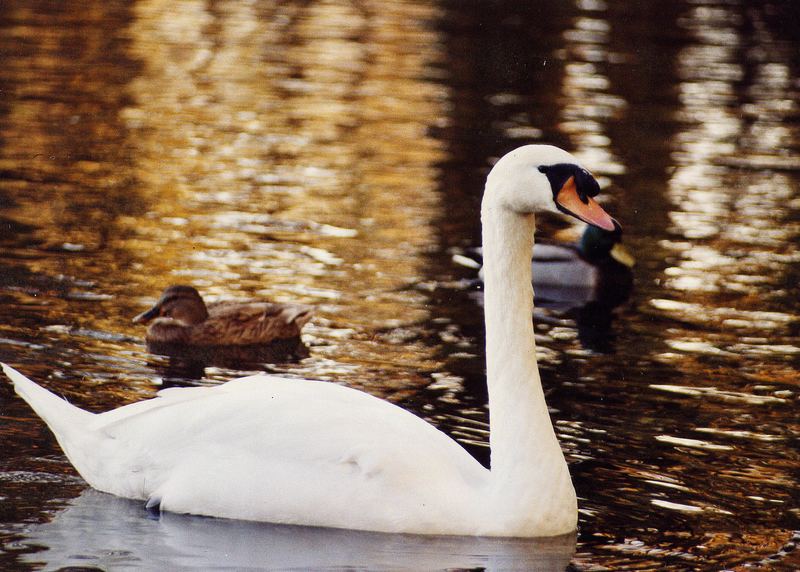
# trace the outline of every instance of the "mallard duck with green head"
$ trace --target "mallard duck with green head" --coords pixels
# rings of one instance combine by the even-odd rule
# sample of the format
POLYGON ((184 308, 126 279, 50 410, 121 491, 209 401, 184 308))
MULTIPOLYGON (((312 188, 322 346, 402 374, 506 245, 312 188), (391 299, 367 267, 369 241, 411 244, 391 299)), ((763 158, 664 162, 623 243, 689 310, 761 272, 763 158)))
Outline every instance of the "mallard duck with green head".
MULTIPOLYGON (((621 242, 622 234, 619 226, 611 231, 587 225, 578 241, 574 242, 555 241, 544 239, 536 243, 532 252, 532 281, 537 300, 542 306, 560 309, 578 308, 595 302, 614 307, 626 299, 633 285, 632 269, 635 264, 635 259, 621 242)), ((471 283, 480 289, 483 278, 482 261, 482 248, 478 247, 461 254, 453 254, 453 261, 462 266, 479 270, 477 281, 471 283)))

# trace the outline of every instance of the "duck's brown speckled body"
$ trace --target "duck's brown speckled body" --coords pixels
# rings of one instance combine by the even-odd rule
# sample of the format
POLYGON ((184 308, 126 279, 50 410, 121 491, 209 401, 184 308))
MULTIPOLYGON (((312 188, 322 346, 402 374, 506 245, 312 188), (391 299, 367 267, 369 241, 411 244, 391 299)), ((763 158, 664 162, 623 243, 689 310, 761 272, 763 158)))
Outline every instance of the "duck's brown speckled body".
POLYGON ((279 339, 297 338, 302 328, 311 318, 313 311, 311 306, 295 304, 281 304, 257 301, 222 301, 206 304, 196 289, 189 286, 170 286, 165 290, 157 303, 151 308, 132 319, 137 323, 149 323, 146 338, 148 343, 194 346, 234 346, 266 344, 279 339))

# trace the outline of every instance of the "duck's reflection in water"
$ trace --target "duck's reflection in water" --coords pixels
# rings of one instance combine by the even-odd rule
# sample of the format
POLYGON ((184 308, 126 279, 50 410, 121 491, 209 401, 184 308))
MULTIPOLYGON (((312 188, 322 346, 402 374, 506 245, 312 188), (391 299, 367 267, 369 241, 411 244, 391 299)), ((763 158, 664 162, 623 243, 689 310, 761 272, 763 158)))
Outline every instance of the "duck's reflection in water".
POLYGON ((491 538, 401 535, 249 522, 162 513, 156 518, 146 512, 143 502, 124 499, 87 489, 49 523, 35 526, 25 535, 24 544, 46 546, 45 550, 23 556, 29 563, 43 563, 46 569, 76 566, 112 570, 256 569, 287 570, 363 569, 368 570, 417 570, 462 569, 562 571, 568 566, 576 545, 576 535, 539 539, 495 539, 491 538))
POLYGON ((294 363, 309 356, 309 350, 299 337, 276 340, 268 344, 229 346, 191 346, 153 342, 147 342, 147 348, 150 353, 168 357, 167 361, 159 360, 151 360, 150 365, 162 379, 164 387, 190 385, 204 377, 206 367, 216 367, 246 371, 257 371, 264 370, 267 364, 277 364, 294 363))

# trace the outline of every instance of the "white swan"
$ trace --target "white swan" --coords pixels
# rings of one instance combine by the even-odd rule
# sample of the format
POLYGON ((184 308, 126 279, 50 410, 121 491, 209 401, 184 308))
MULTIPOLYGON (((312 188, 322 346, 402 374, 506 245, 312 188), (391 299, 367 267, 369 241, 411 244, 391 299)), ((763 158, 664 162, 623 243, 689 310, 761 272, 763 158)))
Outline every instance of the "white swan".
POLYGON ((231 381, 219 386, 161 390, 158 397, 97 415, 80 410, 3 364, 4 372, 15 382, 15 389, 51 427, 64 452, 85 480, 96 489, 129 498, 141 499, 168 511, 250 520, 402 533, 533 537, 569 533, 577 527, 576 495, 548 413, 534 351, 530 254, 533 240, 535 211, 564 211, 611 231, 616 223, 590 198, 599 191, 597 184, 569 153, 551 146, 532 145, 516 149, 502 158, 488 176, 482 209, 485 280, 486 348, 491 430, 491 470, 487 470, 453 440, 412 413, 362 392, 330 383, 258 375, 231 381))

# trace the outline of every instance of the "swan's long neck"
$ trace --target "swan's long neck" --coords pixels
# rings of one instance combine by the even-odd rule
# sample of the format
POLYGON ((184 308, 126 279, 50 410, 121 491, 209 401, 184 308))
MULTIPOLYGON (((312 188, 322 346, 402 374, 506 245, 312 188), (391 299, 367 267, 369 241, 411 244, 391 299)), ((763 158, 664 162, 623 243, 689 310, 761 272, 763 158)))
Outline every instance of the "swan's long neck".
POLYGON ((532 319, 533 295, 531 280, 531 256, 534 238, 535 222, 532 214, 521 215, 485 199, 482 207, 487 376, 490 415, 491 481, 496 494, 510 503, 523 503, 532 496, 562 495, 566 491, 550 489, 571 487, 565 461, 554 432, 544 396, 537 363, 532 319))

